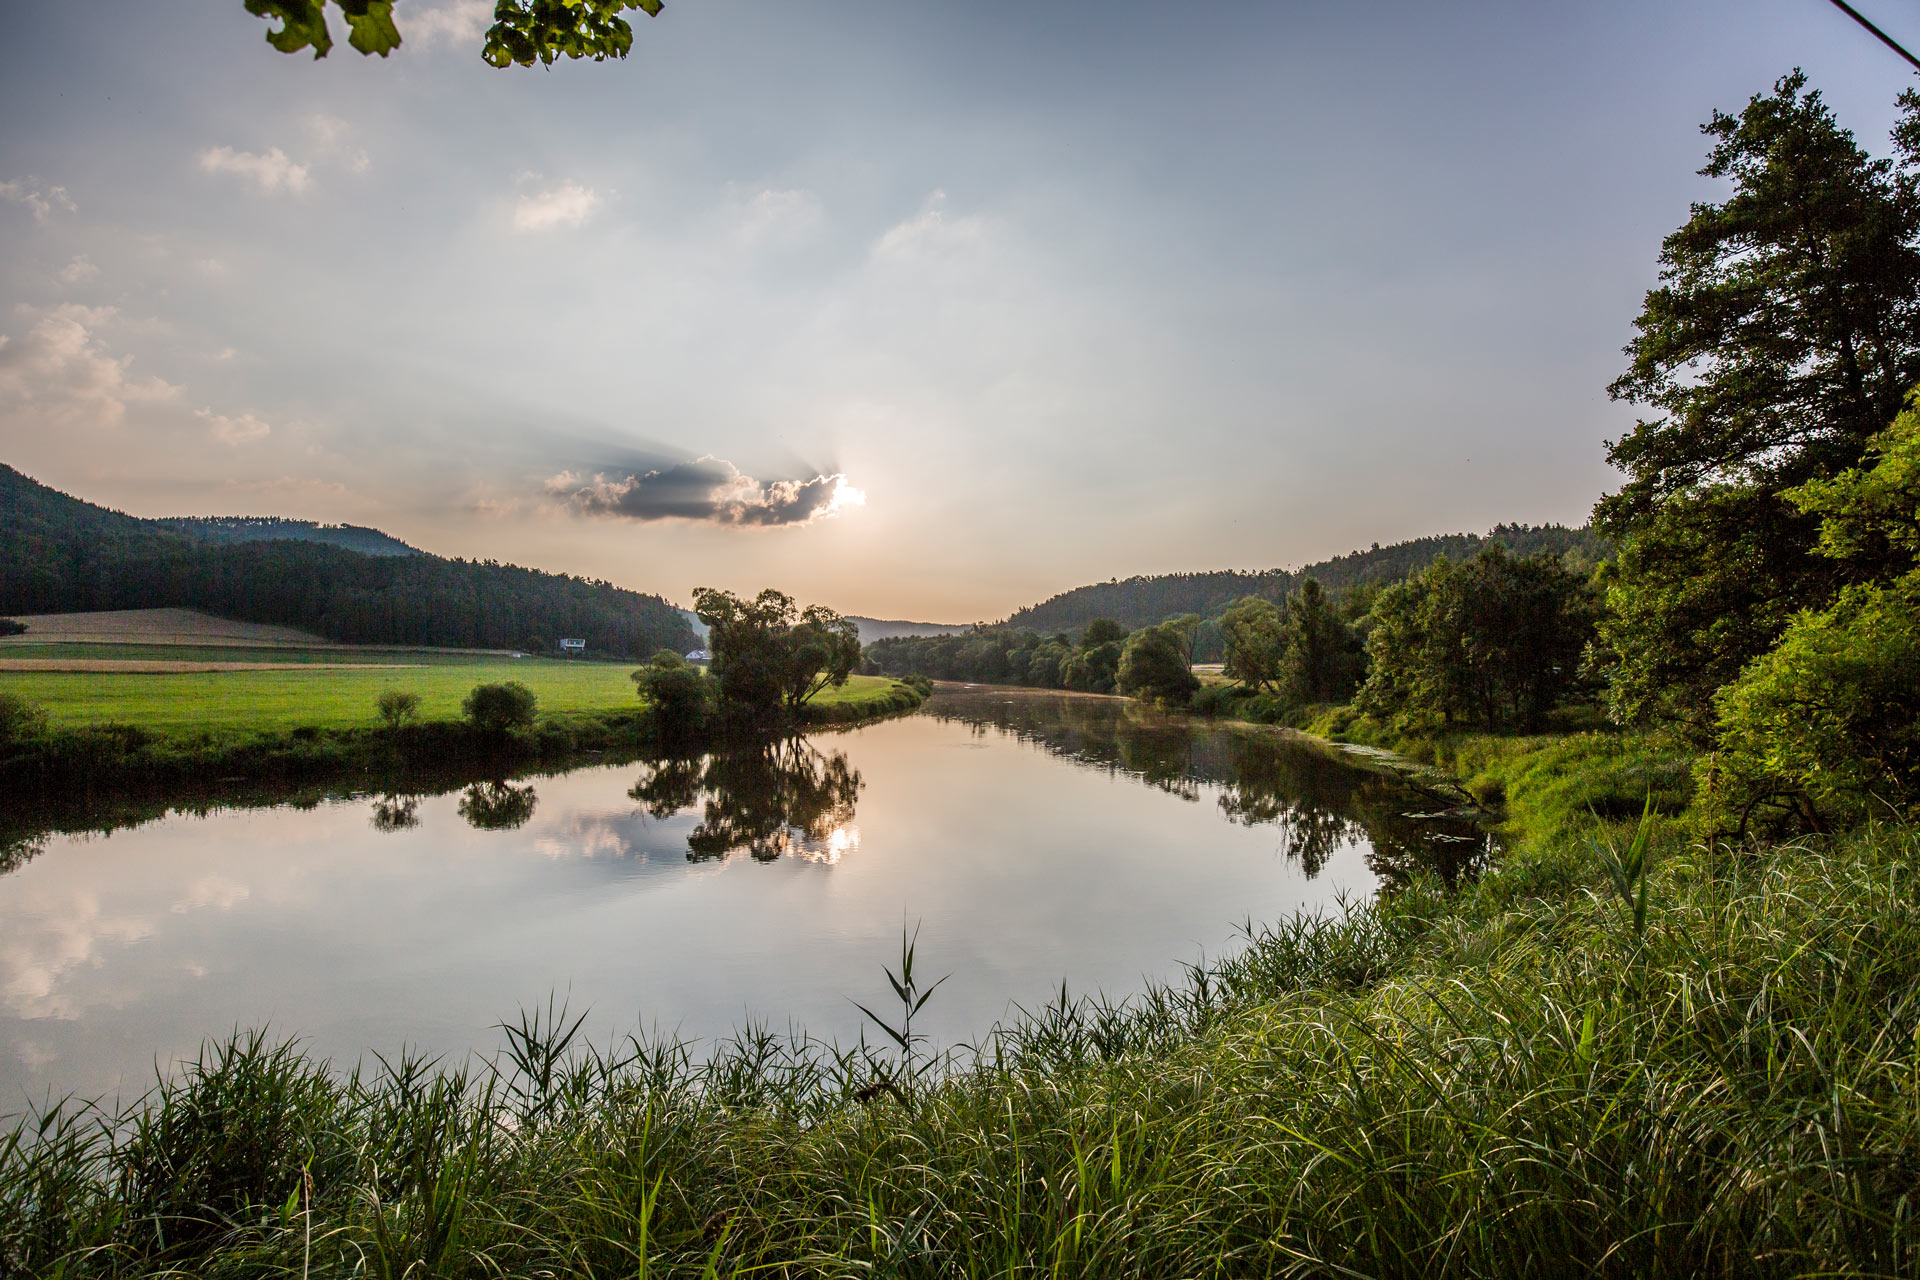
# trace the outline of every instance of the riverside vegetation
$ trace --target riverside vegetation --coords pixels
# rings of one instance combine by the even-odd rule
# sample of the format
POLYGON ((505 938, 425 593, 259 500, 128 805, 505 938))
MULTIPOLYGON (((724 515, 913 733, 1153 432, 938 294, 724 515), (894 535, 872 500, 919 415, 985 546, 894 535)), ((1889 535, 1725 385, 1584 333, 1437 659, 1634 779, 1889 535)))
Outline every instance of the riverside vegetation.
POLYGON ((401 1058, 343 1076, 262 1035, 237 1036, 123 1111, 55 1102, 23 1120, 0 1158, 0 1270, 59 1275, 867 1275, 1884 1276, 1919 1272, 1920 922, 1915 784, 1920 412, 1901 409, 1920 378, 1920 95, 1906 95, 1895 161, 1868 157, 1797 74, 1710 124, 1709 174, 1735 189, 1670 236, 1616 395, 1654 412, 1610 452, 1628 480, 1597 512, 1611 555, 1599 568, 1505 546, 1423 567, 1400 582, 1298 587, 1218 614, 1229 682, 1197 687, 1186 664, 1205 619, 1169 617, 872 646, 869 665, 909 676, 948 653, 1030 683, 1110 688, 1397 746, 1449 768, 1506 822, 1507 850, 1480 878, 1449 889, 1428 876, 1335 916, 1250 925, 1239 953, 1119 1004, 1069 994, 953 1053, 929 1055, 906 1019, 933 987, 911 947, 892 978, 903 1010, 873 1015, 880 1041, 840 1047, 752 1028, 703 1057, 671 1040, 582 1045, 576 1021, 554 1006, 508 1023, 500 1056, 462 1064, 401 1058))

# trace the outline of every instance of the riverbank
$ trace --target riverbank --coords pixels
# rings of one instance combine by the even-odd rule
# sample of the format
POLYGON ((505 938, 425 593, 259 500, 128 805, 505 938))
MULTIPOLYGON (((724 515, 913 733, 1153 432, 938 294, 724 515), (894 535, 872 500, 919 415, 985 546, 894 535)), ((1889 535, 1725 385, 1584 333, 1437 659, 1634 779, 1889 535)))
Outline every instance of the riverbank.
POLYGON ((978 1061, 937 1064, 752 1031, 707 1059, 652 1041, 594 1053, 547 1019, 518 1024, 509 1054, 491 1064, 407 1065, 349 1079, 266 1039, 240 1039, 112 1125, 72 1107, 0 1150, 0 1270, 31 1274, 401 1274, 1082 1274, 1637 1275, 1911 1274, 1920 1258, 1911 1215, 1919 1026, 1920 920, 1908 892, 1920 860, 1914 832, 1881 830, 1840 841, 1742 850, 1690 846, 1671 819, 1652 821, 1644 910, 1630 865, 1635 824, 1580 813, 1572 797, 1621 791, 1658 753, 1571 737, 1447 748, 1505 786, 1528 831, 1480 881, 1450 895, 1428 880, 1335 919, 1285 920, 1255 931, 1243 952, 1122 1007, 1072 1000, 1000 1029, 978 1061))
MULTIPOLYGON (((660 744, 651 711, 636 694, 626 666, 548 663, 534 667, 466 662, 427 668, 431 697, 418 721, 390 729, 376 724, 374 700, 385 686, 416 692, 393 675, 406 675, 422 686, 422 673, 332 669, 105 676, 43 673, 0 675, 0 690, 42 704, 50 713, 46 728, 0 743, 0 793, 105 792, 115 789, 239 783, 297 785, 385 776, 415 769, 556 767, 607 751, 642 751, 660 744), (505 732, 483 730, 457 717, 460 699, 478 676, 495 680, 532 675, 541 704, 535 725, 505 732)), ((853 723, 914 709, 926 694, 906 681, 857 676, 814 697, 801 726, 853 723)), ((672 744, 682 750, 704 746, 704 738, 672 744)))

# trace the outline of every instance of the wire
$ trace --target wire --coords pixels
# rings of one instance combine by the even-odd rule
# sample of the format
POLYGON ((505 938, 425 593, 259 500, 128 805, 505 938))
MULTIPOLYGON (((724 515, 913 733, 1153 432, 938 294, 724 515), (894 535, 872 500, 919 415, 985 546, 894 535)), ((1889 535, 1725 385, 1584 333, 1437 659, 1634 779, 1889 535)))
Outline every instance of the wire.
POLYGON ((1920 59, 1908 51, 1882 30, 1844 0, 1832 0, 1833 4, 1853 19, 1884 44, 1898 54, 1917 70, 1920 70, 1920 59))

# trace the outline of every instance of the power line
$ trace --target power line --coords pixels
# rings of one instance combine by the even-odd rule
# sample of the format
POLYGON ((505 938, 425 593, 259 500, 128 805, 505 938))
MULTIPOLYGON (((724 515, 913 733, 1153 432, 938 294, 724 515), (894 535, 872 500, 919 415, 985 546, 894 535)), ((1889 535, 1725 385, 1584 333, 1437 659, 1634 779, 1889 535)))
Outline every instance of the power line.
POLYGON ((1844 0, 1832 0, 1833 4, 1849 16, 1916 69, 1920 71, 1920 58, 1909 52, 1891 37, 1844 0))

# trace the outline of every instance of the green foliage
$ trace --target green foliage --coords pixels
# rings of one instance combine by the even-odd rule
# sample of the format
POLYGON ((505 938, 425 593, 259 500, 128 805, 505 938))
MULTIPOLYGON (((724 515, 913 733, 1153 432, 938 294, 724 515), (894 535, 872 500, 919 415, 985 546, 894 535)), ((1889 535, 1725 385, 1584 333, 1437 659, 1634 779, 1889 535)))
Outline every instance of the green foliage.
POLYGON ((536 694, 519 681, 476 685, 462 702, 463 715, 476 728, 484 732, 503 734, 512 729, 529 727, 534 723, 537 704, 536 694))
POLYGON ((471 784, 461 796, 457 808, 461 817, 477 830, 500 831, 517 829, 531 819, 537 804, 537 795, 532 785, 515 785, 502 779, 471 784))
POLYGON ((1050 632, 1083 628, 1098 617, 1114 618, 1127 628, 1152 625, 1184 614, 1215 619, 1237 601, 1250 596, 1281 603, 1310 576, 1334 593, 1404 580, 1440 555, 1467 560, 1488 543, 1498 542, 1515 555, 1549 554, 1565 559, 1577 572, 1588 572, 1609 555, 1611 543, 1588 527, 1501 525, 1484 534, 1457 534, 1432 536, 1345 554, 1292 571, 1277 569, 1254 573, 1226 571, 1138 576, 1064 591, 1042 603, 1014 612, 1003 625, 1014 630, 1050 632))
POLYGON ((46 729, 50 718, 44 707, 15 693, 0 691, 0 746, 42 734, 46 729))
POLYGON ((0 637, 12 636, 24 634, 28 629, 26 624, 15 619, 11 618, 0 617, 0 637))
MULTIPOLYGON (((656 17, 663 8, 662 0, 499 0, 481 54, 492 67, 549 65, 562 56, 572 59, 624 58, 631 47, 633 32, 621 14, 635 9, 656 17)), ((246 12, 282 23, 266 37, 269 44, 285 54, 311 48, 316 59, 325 57, 334 45, 326 14, 327 0, 243 0, 246 12)), ((392 0, 331 0, 347 23, 350 46, 363 54, 387 55, 403 42, 392 16, 392 0)))
POLYGON ((675 652, 662 650, 645 667, 632 673, 639 695, 651 707, 656 734, 664 739, 685 740, 703 731, 712 710, 715 682, 675 652))
POLYGON ((1192 634, 1190 626, 1171 621, 1136 631, 1125 642, 1116 671, 1117 688, 1123 693, 1179 704, 1184 704, 1201 685, 1191 669, 1188 643, 1192 634))
MULTIPOLYGON (((258 17, 281 20, 281 27, 267 34, 267 42, 282 53, 293 53, 311 47, 316 59, 326 56, 334 44, 325 15, 326 0, 244 0, 245 11, 258 17)), ((392 20, 392 0, 332 0, 348 24, 350 45, 360 53, 387 56, 402 40, 392 20)))
POLYGON ((1441 559, 1417 576, 1380 594, 1370 616, 1370 672, 1355 701, 1358 708, 1405 731, 1433 730, 1456 723, 1535 728, 1572 682, 1592 630, 1592 605, 1583 581, 1549 556, 1514 558, 1495 545, 1463 565, 1441 559))
POLYGON ((801 611, 789 596, 769 587, 749 602, 719 589, 697 588, 694 597, 695 612, 709 628, 708 645, 713 654, 711 673, 718 682, 722 707, 732 717, 763 723, 797 719, 807 704, 822 691, 844 685, 862 657, 856 624, 824 606, 812 605, 801 611))
POLYGON ((662 0, 504 0, 496 7, 494 24, 488 31, 482 57, 492 66, 550 64, 563 55, 571 59, 589 58, 595 61, 626 58, 632 42, 632 28, 619 14, 636 9, 656 17, 663 8, 662 0))
POLYGON ((405 725, 418 719, 422 699, 418 693, 388 688, 379 693, 376 705, 380 719, 388 730, 397 732, 405 725))
POLYGON ((1832 606, 1796 617, 1777 645, 1718 695, 1719 750, 1700 765, 1703 819, 1713 833, 1775 836, 1785 831, 1852 826, 1871 817, 1911 823, 1920 813, 1920 572, 1885 587, 1862 585, 1846 588, 1832 606))
POLYGON ((1283 698, 1296 704, 1343 702, 1353 693, 1365 673, 1366 661, 1358 636, 1339 615, 1318 581, 1310 576, 1290 599, 1279 639, 1282 652, 1273 686, 1283 698))
POLYGON ((1261 597, 1249 596, 1233 604, 1221 618, 1224 652, 1223 674, 1252 687, 1276 693, 1282 676, 1282 665, 1286 652, 1285 616, 1275 604, 1261 597))
POLYGON ((1662 246, 1660 286, 1649 292, 1613 396, 1655 411, 1609 450, 1628 482, 1596 507, 1596 524, 1621 543, 1603 627, 1615 713, 1624 718, 1675 717, 1697 737, 1712 730, 1714 692, 1770 646, 1798 610, 1826 604, 1847 579, 1832 560, 1811 554, 1818 525, 1781 495, 1853 466, 1920 377, 1920 200, 1914 144, 1920 97, 1905 95, 1899 168, 1865 154, 1796 71, 1733 117, 1717 112, 1703 130, 1715 140, 1703 175, 1732 182, 1733 194, 1723 203, 1701 203, 1662 246))

